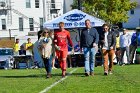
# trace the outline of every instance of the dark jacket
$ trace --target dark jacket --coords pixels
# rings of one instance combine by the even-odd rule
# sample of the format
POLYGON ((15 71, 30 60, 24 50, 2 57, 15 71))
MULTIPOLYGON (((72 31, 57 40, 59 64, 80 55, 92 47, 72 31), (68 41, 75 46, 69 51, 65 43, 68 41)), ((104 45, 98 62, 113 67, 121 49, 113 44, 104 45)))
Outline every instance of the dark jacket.
MULTIPOLYGON (((108 45, 109 47, 113 47, 115 50, 116 42, 116 34, 111 31, 110 30, 107 37, 108 41, 108 45)), ((105 33, 104 31, 102 35, 101 33, 101 38, 99 42, 99 43, 101 47, 102 48, 104 44, 105 37, 104 33, 105 33)))
POLYGON ((89 48, 93 47, 93 43, 99 44, 98 43, 99 39, 99 35, 96 29, 95 28, 91 28, 90 27, 89 32, 87 28, 84 28, 81 33, 80 42, 80 48, 85 47, 89 47, 89 48))

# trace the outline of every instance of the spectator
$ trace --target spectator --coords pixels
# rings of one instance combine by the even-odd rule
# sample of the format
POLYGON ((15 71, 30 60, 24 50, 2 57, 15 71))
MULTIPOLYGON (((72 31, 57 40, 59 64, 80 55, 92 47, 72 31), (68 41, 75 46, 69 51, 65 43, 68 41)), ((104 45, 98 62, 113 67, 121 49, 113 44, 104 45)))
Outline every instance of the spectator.
POLYGON ((14 53, 14 55, 19 55, 20 46, 19 45, 19 39, 16 39, 16 40, 13 47, 14 53))
MULTIPOLYGON (((69 67, 72 68, 72 57, 71 56, 73 55, 69 54, 67 57, 69 63, 69 67)), ((68 45, 68 52, 71 52, 72 51, 72 47, 68 45)), ((67 66, 68 68, 68 65, 67 66)))
POLYGON ((39 40, 43 31, 44 30, 40 30, 40 32, 39 30, 37 34, 38 36, 38 40, 39 40))
MULTIPOLYGON (((56 52, 52 59, 52 69, 57 69, 55 66, 56 52)), ((54 38, 54 31, 50 31, 50 38, 51 36, 53 40, 54 38)), ((55 51, 55 50, 54 49, 54 51, 55 51)))
POLYGON ((29 38, 28 37, 27 42, 25 46, 26 52, 29 54, 27 55, 32 55, 33 51, 33 43, 31 42, 31 38, 29 38))
POLYGON ((136 49, 138 45, 137 40, 138 42, 137 38, 139 35, 138 31, 140 28, 136 28, 136 33, 133 33, 132 37, 131 38, 131 42, 129 50, 130 52, 130 56, 129 54, 130 58, 130 64, 133 64, 133 60, 136 49))
POLYGON ((121 54, 120 47, 120 35, 118 33, 116 36, 116 50, 115 55, 116 53, 117 64, 120 64, 120 58, 121 54))
POLYGON ((20 46, 19 55, 26 55, 26 49, 25 51, 24 46, 20 46))
POLYGON ((82 53, 82 47, 83 49, 84 55, 85 61, 84 59, 85 65, 85 76, 89 76, 89 75, 93 76, 94 74, 94 65, 95 61, 96 47, 98 43, 99 39, 99 35, 96 29, 91 27, 91 23, 89 19, 85 20, 85 22, 86 28, 83 29, 81 33, 80 42, 80 50, 82 53))
POLYGON ((103 24, 102 28, 103 26, 103 35, 102 33, 100 42, 102 50, 104 62, 104 75, 108 75, 109 74, 107 73, 112 74, 113 61, 114 53, 116 42, 116 38, 115 34, 111 31, 110 30, 109 25, 107 24, 103 24), (108 68, 108 63, 108 61, 109 63, 110 61, 109 66, 108 68), (109 61, 108 60, 109 58, 109 61))
POLYGON ((65 77, 66 73, 66 63, 68 52, 67 39, 69 43, 72 48, 73 46, 72 40, 71 40, 69 31, 65 30, 64 28, 64 24, 65 23, 61 22, 59 24, 59 30, 54 32, 54 40, 55 46, 57 46, 57 48, 55 49, 57 49, 56 53, 57 53, 58 60, 62 71, 62 77, 65 77))
POLYGON ((121 55, 121 59, 120 57, 121 61, 121 65, 120 63, 121 66, 125 65, 123 58, 125 52, 126 50, 127 61, 128 65, 130 63, 129 56, 129 46, 131 42, 129 38, 129 35, 127 33, 127 29, 123 29, 123 33, 120 37, 120 41, 121 55))
POLYGON ((80 52, 80 41, 78 41, 78 44, 74 46, 74 52, 80 52))
POLYGON ((54 46, 52 37, 49 36, 49 30, 48 29, 44 29, 43 33, 42 31, 42 36, 39 41, 39 47, 43 60, 45 67, 45 69, 47 74, 47 78, 50 78, 51 76, 52 63, 52 59, 55 52, 54 51, 54 46))
MULTIPOLYGON (((74 46, 74 52, 80 52, 80 41, 78 41, 78 44, 74 46)), ((67 57, 70 64, 70 68, 72 68, 72 58, 73 58, 71 54, 69 54, 68 57, 67 57)), ((71 48, 68 44, 68 51, 72 51, 72 46, 71 48)), ((75 62, 75 64, 76 64, 76 63, 75 62)))

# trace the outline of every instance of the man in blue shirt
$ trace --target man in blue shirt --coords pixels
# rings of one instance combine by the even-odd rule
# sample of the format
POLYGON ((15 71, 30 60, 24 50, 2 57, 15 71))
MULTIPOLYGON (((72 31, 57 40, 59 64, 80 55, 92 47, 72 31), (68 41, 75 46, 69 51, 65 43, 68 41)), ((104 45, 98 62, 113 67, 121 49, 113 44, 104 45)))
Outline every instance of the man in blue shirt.
POLYGON ((134 56, 137 46, 139 46, 140 45, 138 41, 139 41, 138 37, 140 36, 138 32, 138 30, 140 30, 139 26, 137 29, 136 27, 136 32, 134 33, 133 34, 131 38, 130 51, 129 49, 130 53, 130 56, 129 54, 130 60, 130 64, 133 64, 133 60, 134 56))
POLYGON ((80 50, 82 53, 82 47, 83 49, 84 55, 85 61, 84 59, 85 65, 85 76, 94 75, 94 65, 95 61, 96 47, 98 43, 99 39, 99 35, 96 29, 92 27, 91 28, 91 23, 89 19, 85 20, 85 22, 86 28, 83 29, 81 33, 80 42, 80 50))

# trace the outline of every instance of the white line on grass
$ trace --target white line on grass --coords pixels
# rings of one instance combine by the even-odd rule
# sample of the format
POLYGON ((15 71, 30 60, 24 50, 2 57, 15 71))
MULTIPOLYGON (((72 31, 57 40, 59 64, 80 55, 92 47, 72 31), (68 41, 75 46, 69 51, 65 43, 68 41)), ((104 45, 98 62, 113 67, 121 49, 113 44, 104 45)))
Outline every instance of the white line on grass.
POLYGON ((77 68, 75 69, 71 71, 70 70, 70 74, 69 72, 68 74, 65 78, 61 78, 59 81, 55 82, 51 85, 50 86, 45 88, 45 89, 38 93, 47 93, 47 91, 49 91, 52 87, 56 86, 56 85, 64 80, 70 75, 77 70, 77 68))

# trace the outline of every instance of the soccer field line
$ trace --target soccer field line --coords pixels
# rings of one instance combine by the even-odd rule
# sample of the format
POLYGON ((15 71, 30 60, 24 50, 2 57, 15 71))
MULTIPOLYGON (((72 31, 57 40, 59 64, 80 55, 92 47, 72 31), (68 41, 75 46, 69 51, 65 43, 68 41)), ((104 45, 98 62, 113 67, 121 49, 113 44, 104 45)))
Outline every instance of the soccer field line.
POLYGON ((68 73, 68 75, 64 78, 62 78, 56 82, 55 82, 51 85, 50 86, 45 88, 45 89, 38 93, 47 93, 48 91, 59 83, 63 81, 70 75, 78 69, 79 68, 76 68, 74 69, 68 73))

